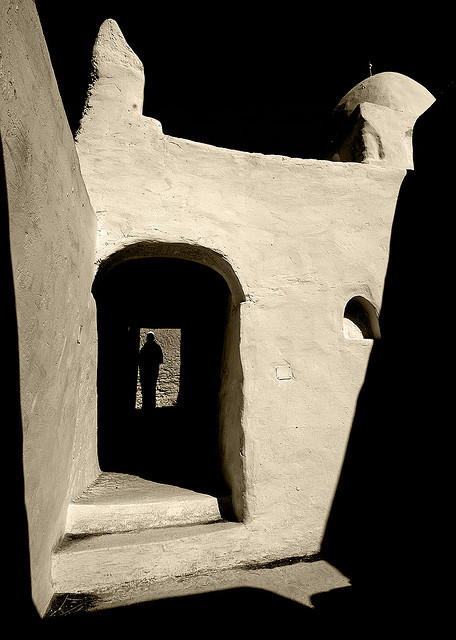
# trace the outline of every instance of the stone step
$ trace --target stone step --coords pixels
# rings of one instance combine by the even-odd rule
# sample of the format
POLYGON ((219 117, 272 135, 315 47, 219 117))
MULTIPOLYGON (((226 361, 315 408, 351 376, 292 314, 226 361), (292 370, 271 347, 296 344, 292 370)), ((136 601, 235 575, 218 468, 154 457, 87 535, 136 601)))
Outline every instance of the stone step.
POLYGON ((98 536, 75 537, 67 536, 52 556, 52 579, 55 592, 54 607, 62 608, 62 602, 73 608, 75 602, 92 610, 123 606, 154 600, 247 587, 271 591, 311 607, 310 595, 348 586, 350 581, 335 568, 323 561, 298 558, 294 562, 287 557, 282 563, 286 547, 277 548, 271 556, 266 549, 269 533, 251 530, 241 523, 222 522, 209 524, 167 528, 98 536), (257 562, 260 557, 265 563, 257 562))
POLYGON ((82 495, 70 503, 67 514, 66 533, 72 535, 108 534, 146 529, 208 523, 222 520, 218 500, 213 496, 174 486, 157 483, 139 477, 119 473, 103 472, 82 495))
POLYGON ((162 580, 210 570, 216 567, 222 569, 237 563, 242 559, 251 559, 257 551, 257 544, 249 543, 245 526, 240 523, 222 521, 203 524, 160 528, 153 528, 112 534, 78 536, 66 535, 52 556, 52 581, 55 593, 95 593, 108 589, 119 590, 125 585, 150 582, 159 584, 162 580))

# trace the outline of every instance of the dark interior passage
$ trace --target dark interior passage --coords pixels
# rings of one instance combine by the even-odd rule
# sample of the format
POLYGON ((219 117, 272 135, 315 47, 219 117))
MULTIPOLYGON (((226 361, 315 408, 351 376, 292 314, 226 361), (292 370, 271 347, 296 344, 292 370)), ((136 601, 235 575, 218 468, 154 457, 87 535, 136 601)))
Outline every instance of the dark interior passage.
POLYGON ((230 292, 225 280, 217 272, 199 263, 173 258, 140 258, 123 262, 98 279, 94 290, 98 313, 99 358, 98 368, 99 458, 102 470, 129 473, 151 480, 221 495, 227 492, 222 476, 219 449, 219 397, 224 337, 230 292), (159 406, 147 413, 137 408, 136 403, 140 327, 175 328, 180 330, 180 375, 178 400, 173 406, 159 406))

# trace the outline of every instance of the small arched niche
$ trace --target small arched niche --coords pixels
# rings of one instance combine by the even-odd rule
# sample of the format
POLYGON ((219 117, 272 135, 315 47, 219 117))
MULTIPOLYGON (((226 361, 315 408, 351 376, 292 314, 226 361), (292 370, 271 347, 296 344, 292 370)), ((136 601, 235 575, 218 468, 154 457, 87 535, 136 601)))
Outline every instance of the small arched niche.
POLYGON ((377 311, 372 303, 362 296, 355 296, 348 301, 344 310, 343 325, 344 335, 346 339, 356 340, 371 339, 380 339, 380 329, 377 311))

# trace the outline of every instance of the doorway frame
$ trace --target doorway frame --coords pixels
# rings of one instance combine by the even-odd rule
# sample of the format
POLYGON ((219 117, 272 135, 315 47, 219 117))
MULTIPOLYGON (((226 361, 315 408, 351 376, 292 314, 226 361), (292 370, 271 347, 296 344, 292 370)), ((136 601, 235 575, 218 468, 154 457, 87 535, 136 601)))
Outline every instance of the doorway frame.
POLYGON ((148 258, 175 258, 198 263, 214 270, 225 280, 229 290, 228 310, 224 338, 219 399, 218 432, 222 472, 230 493, 231 508, 235 519, 241 522, 245 520, 247 510, 246 501, 246 478, 245 457, 239 454, 244 448, 245 434, 242 420, 244 403, 244 380, 241 357, 241 304, 246 300, 242 285, 232 266, 221 253, 200 245, 181 243, 169 243, 141 240, 118 249, 100 262, 94 279, 92 291, 96 300, 98 287, 102 286, 104 277, 117 266, 127 261, 148 258))

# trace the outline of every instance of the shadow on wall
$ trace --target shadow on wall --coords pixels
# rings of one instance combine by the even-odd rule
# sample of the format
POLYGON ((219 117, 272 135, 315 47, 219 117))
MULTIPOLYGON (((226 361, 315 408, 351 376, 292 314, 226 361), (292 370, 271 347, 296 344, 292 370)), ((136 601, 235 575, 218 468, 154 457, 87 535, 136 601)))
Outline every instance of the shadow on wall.
POLYGON ((414 133, 415 170, 408 172, 400 190, 391 239, 391 249, 380 320, 382 338, 374 344, 363 388, 360 394, 345 459, 323 542, 322 556, 350 577, 354 585, 383 590, 384 596, 399 602, 412 597, 416 608, 426 589, 434 591, 438 578, 434 555, 445 556, 448 550, 444 522, 450 500, 448 493, 450 461, 446 459, 449 449, 451 380, 454 357, 452 333, 453 315, 450 306, 454 288, 453 280, 454 232, 453 176, 455 89, 454 83, 416 123, 414 133))
POLYGON ((2 244, 1 257, 2 265, 1 270, 4 280, 3 332, 4 339, 3 350, 5 375, 3 377, 2 390, 9 403, 4 407, 4 426, 2 438, 5 453, 4 460, 4 497, 6 496, 5 522, 3 528, 3 547, 7 552, 9 558, 14 558, 14 569, 5 572, 4 597, 5 611, 14 612, 19 603, 21 621, 37 620, 38 616, 31 598, 28 526, 24 498, 24 493, 22 420, 20 398, 18 334, 13 273, 11 255, 8 203, 2 142, 0 137, 0 211, 2 215, 0 236, 2 244))

